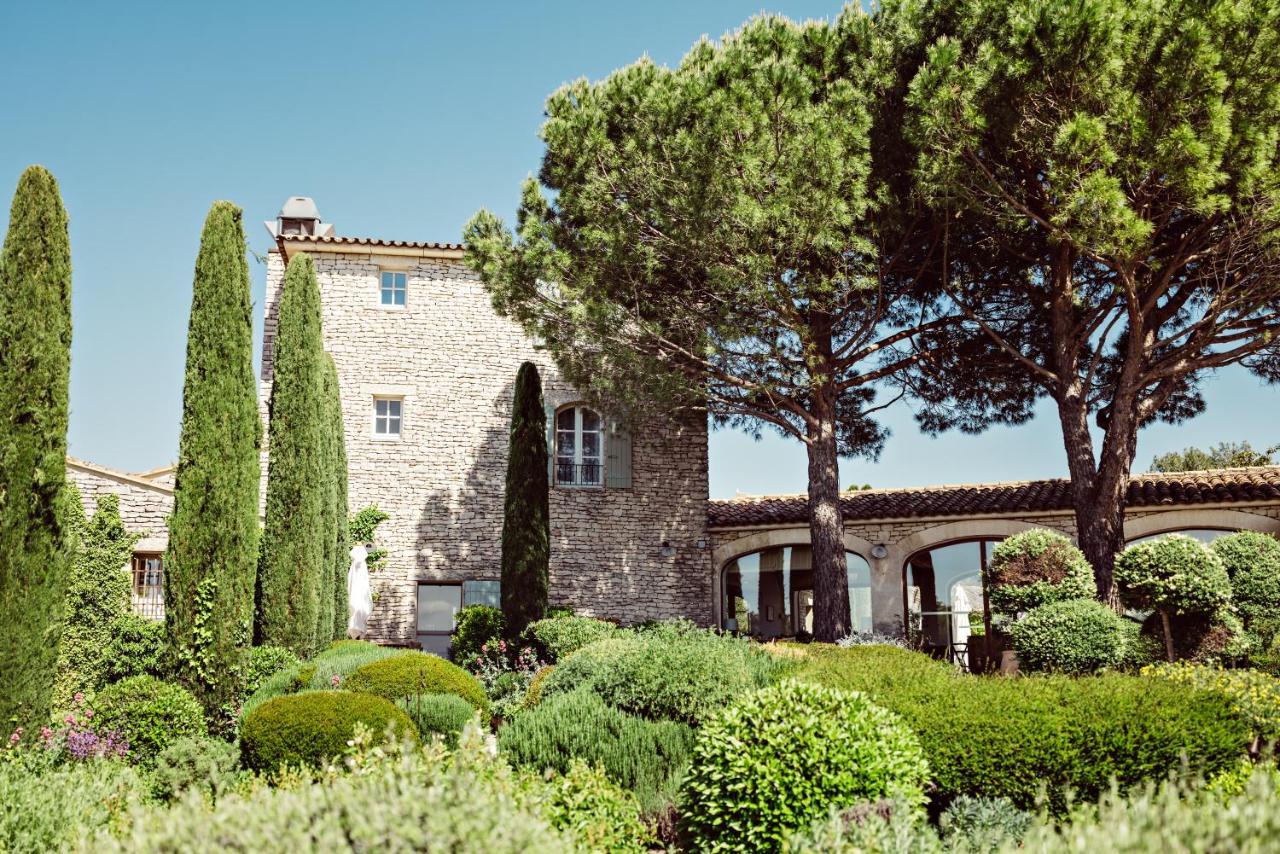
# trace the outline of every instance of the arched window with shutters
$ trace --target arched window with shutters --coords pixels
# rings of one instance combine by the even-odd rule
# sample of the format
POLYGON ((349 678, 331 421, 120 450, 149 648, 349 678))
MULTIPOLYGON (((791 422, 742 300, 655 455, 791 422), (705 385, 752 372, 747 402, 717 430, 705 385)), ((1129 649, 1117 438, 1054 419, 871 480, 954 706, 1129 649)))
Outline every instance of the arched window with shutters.
POLYGON ((557 408, 547 407, 549 470, 551 485, 561 487, 588 487, 631 488, 631 437, 624 424, 608 417, 585 405, 570 404, 557 408))

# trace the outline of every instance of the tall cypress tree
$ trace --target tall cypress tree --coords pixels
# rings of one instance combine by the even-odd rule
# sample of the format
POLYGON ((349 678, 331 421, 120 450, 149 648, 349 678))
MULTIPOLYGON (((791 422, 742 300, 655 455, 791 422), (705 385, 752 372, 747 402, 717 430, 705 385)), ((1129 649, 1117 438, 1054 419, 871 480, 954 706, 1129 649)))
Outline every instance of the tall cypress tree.
POLYGON ((241 209, 227 201, 214 202, 204 224, 195 271, 188 335, 182 421, 168 549, 165 560, 166 622, 172 670, 212 714, 232 700, 251 640, 253 595, 260 534, 258 518, 261 432, 253 364, 252 304, 241 209))
POLYGON ((322 439, 324 492, 322 510, 324 560, 318 594, 318 603, 316 629, 316 649, 322 648, 332 638, 336 604, 333 592, 335 584, 337 537, 336 530, 339 526, 336 501, 337 491, 336 473, 337 441, 332 430, 332 398, 336 393, 336 375, 331 356, 325 352, 322 362, 322 403, 324 421, 322 439))
POLYGON ((324 369, 320 296, 313 260, 301 252, 289 261, 279 311, 275 343, 268 434, 268 477, 263 551, 259 569, 260 590, 255 630, 260 642, 287 647, 305 657, 315 651, 321 584, 331 576, 326 562, 325 504, 329 494, 324 436, 327 428, 323 389, 324 369))
POLYGON ((64 493, 71 331, 71 267, 67 217, 55 178, 43 167, 31 166, 20 177, 12 204, 8 229, 0 259, 0 730, 6 735, 16 727, 44 723, 48 716, 61 632, 72 539, 64 493))
POLYGON ((501 574, 501 600, 508 636, 517 638, 531 622, 541 618, 546 611, 549 585, 548 572, 550 545, 548 498, 548 451, 546 439, 546 417, 539 374, 535 365, 525 361, 517 373, 510 431, 502 542, 501 574))
POLYGON ((334 538, 335 542, 333 568, 333 614, 332 637, 336 639, 345 636, 348 619, 347 573, 349 564, 348 523, 348 472, 345 445, 345 436, 339 383, 335 365, 332 356, 326 354, 326 401, 329 408, 329 436, 334 445, 331 459, 334 538))

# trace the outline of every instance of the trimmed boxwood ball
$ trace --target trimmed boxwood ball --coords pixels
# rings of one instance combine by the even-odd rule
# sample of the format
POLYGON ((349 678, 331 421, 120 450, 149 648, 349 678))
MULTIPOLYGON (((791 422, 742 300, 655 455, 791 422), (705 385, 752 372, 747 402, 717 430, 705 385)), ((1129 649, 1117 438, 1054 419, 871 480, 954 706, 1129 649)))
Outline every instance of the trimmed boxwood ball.
POLYGON ((476 678, 461 668, 437 656, 420 652, 412 652, 367 664, 355 670, 345 682, 344 687, 351 691, 362 692, 393 700, 420 694, 454 694, 468 701, 474 708, 488 714, 489 704, 483 686, 476 678))
POLYGON ((1233 603, 1241 616, 1247 629, 1254 629, 1257 621, 1275 616, 1280 610, 1280 539, 1258 532, 1243 531, 1219 537, 1210 544, 1210 550, 1222 561, 1230 578, 1233 603))
POLYGON ((184 737, 199 737, 207 734, 203 708, 191 693, 179 685, 167 683, 149 675, 138 675, 110 685, 98 692, 93 701, 93 729, 100 733, 119 732, 128 745, 130 761, 149 765, 169 745, 184 737))
POLYGON ((1120 666, 1126 659, 1129 636, 1123 623, 1124 619, 1109 608, 1093 600, 1077 599, 1044 604, 1031 610, 1023 619, 1009 627, 1008 632, 1021 667, 1029 671, 1046 671, 1070 674, 1085 674, 1120 666))
POLYGON ((420 736, 427 741, 435 734, 442 735, 447 744, 454 745, 465 726, 475 715, 475 710, 470 703, 458 696, 450 694, 421 694, 397 700, 396 705, 407 713, 414 723, 420 736))
POLYGON ((376 734, 386 733, 390 728, 397 737, 417 741, 417 729, 410 717, 390 701, 373 695, 343 691, 315 691, 301 694, 277 697, 264 703, 247 716, 240 728, 241 762, 250 770, 268 772, 283 766, 318 765, 343 754, 358 722, 363 724, 376 734))
POLYGON ((684 824, 695 851, 777 851, 792 832, 808 827, 831 810, 886 798, 921 803, 929 769, 918 739, 897 716, 876 705, 864 694, 789 680, 747 695, 742 701, 711 717, 696 735, 691 768, 682 787, 684 824))
POLYGON ((993 551, 987 571, 988 594, 992 610, 1001 614, 1011 615, 1052 602, 1074 599, 1090 599, 1096 595, 1096 585, 1092 568, 1082 552, 1064 534, 1045 529, 1034 529, 1011 536, 999 543, 993 551))
POLYGON ((525 635, 545 652, 552 663, 561 661, 583 647, 618 634, 620 629, 613 624, 596 618, 566 614, 546 618, 530 624, 525 635))

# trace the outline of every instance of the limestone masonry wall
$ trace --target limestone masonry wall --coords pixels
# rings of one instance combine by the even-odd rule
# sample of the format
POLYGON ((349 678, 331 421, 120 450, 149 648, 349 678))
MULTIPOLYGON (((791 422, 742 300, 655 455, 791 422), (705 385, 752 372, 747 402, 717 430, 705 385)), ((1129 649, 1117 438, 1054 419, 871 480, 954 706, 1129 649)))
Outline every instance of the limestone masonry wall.
MULTIPOLYGON (((516 325, 496 315, 481 281, 457 259, 334 251, 313 251, 322 297, 325 347, 335 359, 341 387, 352 511, 374 503, 392 516, 379 530, 379 544, 390 552, 385 567, 373 576, 376 603, 370 629, 376 640, 411 643, 415 634, 416 587, 418 581, 498 580, 500 573, 500 547, 509 424, 515 374, 523 360, 535 361, 542 374, 546 403, 557 406, 576 401, 578 394, 560 378, 547 353, 538 350, 516 325), (396 441, 374 436, 373 403, 375 395, 403 398, 402 436, 396 441), (379 305, 379 273, 386 269, 407 273, 406 306, 391 308, 379 305)), ((587 613, 628 622, 683 615, 705 624, 712 620, 711 551, 704 533, 707 495, 707 437, 705 423, 695 420, 677 425, 657 421, 633 426, 632 487, 551 489, 551 600, 587 613)), ((269 255, 261 396, 264 418, 269 397, 276 310, 283 286, 284 260, 275 250, 269 255)))
POLYGON ((138 478, 99 467, 68 460, 67 477, 78 486, 86 514, 95 513, 98 497, 108 493, 118 494, 121 518, 126 529, 135 533, 143 533, 147 536, 134 548, 138 551, 164 552, 168 542, 167 519, 172 510, 173 496, 170 488, 145 483, 138 478))

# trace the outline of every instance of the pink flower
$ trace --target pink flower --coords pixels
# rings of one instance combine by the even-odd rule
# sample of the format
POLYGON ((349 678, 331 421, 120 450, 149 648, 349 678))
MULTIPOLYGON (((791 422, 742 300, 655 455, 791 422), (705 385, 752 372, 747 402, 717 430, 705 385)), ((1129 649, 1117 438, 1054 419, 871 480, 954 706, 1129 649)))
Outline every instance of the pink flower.
POLYGON ((74 693, 73 702, 78 705, 84 702, 84 694, 81 692, 74 693))
POLYGON ((21 737, 23 730, 20 726, 10 736, 8 741, 12 744, 17 744, 21 737))
POLYGON ((93 710, 89 709, 84 712, 85 718, 87 719, 92 718, 94 714, 93 710))
POLYGON ((339 674, 334 673, 331 677, 330 681, 332 686, 336 687, 339 686, 341 680, 339 674))
POLYGON ((65 717, 64 722, 70 725, 75 725, 77 722, 76 718, 74 714, 69 714, 65 717))
POLYGON ((47 726, 43 726, 41 730, 40 736, 41 740, 45 741, 49 741, 53 736, 53 732, 51 728, 47 726))

